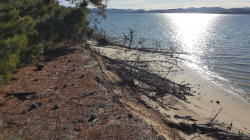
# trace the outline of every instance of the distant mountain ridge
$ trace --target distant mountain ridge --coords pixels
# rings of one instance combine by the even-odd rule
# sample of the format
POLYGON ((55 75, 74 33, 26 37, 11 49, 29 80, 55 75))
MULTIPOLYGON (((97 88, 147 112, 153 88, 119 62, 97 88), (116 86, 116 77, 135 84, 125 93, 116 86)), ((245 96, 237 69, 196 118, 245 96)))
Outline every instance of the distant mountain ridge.
MULTIPOLYGON (((242 8, 231 8, 227 9, 219 7, 203 7, 199 8, 192 7, 188 8, 184 8, 172 9, 168 9, 148 10, 140 9, 136 10, 132 9, 107 9, 107 13, 206 13, 223 14, 250 14, 250 7, 242 8)), ((98 11, 98 9, 91 9, 91 11, 98 11)))

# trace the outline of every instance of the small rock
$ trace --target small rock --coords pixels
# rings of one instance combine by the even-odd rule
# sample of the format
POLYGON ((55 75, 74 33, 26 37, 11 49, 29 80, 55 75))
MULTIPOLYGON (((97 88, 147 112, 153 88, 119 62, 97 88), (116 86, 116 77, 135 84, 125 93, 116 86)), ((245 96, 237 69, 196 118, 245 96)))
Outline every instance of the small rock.
POLYGON ((35 71, 40 71, 45 67, 42 65, 36 65, 36 67, 35 71))
POLYGON ((77 70, 74 68, 70 71, 73 72, 77 70))
POLYGON ((232 129, 233 124, 231 122, 230 124, 227 128, 228 131, 231 131, 232 129))
POLYGON ((80 77, 81 79, 84 78, 84 75, 81 75, 80 77))
POLYGON ((37 78, 33 80, 35 81, 35 82, 39 80, 37 78))
POLYGON ((133 115, 132 114, 128 114, 128 118, 131 119, 133 118, 133 115))
POLYGON ((243 135, 243 132, 239 130, 238 133, 239 135, 243 135))
POLYGON ((32 103, 32 104, 28 110, 29 111, 30 111, 37 108, 41 106, 43 104, 40 102, 36 102, 38 103, 32 103))
POLYGON ((96 118, 96 116, 95 115, 91 115, 88 120, 88 122, 91 122, 95 120, 96 118))
POLYGON ((21 115, 22 113, 22 115, 27 113, 33 110, 34 109, 40 108, 39 107, 43 104, 40 102, 36 102, 38 103, 32 103, 30 107, 26 110, 22 111, 21 115))
POLYGON ((76 131, 80 132, 82 130, 78 128, 73 128, 74 131, 76 131))
POLYGON ((95 77, 95 79, 99 84, 101 81, 102 80, 98 77, 95 77))
POLYGON ((92 121, 92 123, 96 123, 99 119, 97 117, 96 119, 92 121))
POLYGON ((60 108, 59 107, 57 104, 55 105, 54 106, 51 110, 55 110, 60 108))
POLYGON ((216 102, 219 106, 220 103, 221 102, 217 100, 216 102))

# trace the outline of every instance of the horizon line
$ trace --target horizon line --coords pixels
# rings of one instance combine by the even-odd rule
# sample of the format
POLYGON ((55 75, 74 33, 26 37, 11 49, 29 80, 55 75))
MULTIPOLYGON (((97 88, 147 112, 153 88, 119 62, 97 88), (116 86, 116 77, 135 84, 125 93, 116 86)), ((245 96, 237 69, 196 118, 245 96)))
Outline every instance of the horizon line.
MULTIPOLYGON (((151 9, 137 8, 139 9, 135 8, 106 8, 109 9, 114 9, 129 10, 164 10, 179 9, 184 9, 195 8, 199 9, 197 8, 215 8, 230 9, 241 9, 250 8, 250 7, 234 7, 230 8, 218 7, 188 7, 186 8, 172 8, 160 9, 162 8, 156 9, 151 9)), ((98 9, 96 8, 90 8, 93 9, 98 9)))

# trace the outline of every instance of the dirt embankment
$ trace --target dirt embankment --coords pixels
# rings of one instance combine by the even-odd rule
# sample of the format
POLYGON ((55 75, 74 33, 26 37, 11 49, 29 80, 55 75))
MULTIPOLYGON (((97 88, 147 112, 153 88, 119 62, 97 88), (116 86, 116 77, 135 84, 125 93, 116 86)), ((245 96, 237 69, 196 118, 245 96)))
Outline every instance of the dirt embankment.
POLYGON ((39 65, 31 65, 17 70, 12 76, 12 80, 9 86, 0 86, 0 140, 15 139, 15 140, 22 139, 74 139, 122 139, 126 140, 133 139, 165 139, 160 135, 149 125, 125 107, 120 101, 120 95, 114 92, 114 89, 121 90, 115 84, 119 78, 110 71, 106 71, 110 75, 109 80, 101 69, 97 57, 91 53, 85 44, 76 44, 69 43, 65 44, 61 44, 45 53, 44 62, 39 63, 39 65))

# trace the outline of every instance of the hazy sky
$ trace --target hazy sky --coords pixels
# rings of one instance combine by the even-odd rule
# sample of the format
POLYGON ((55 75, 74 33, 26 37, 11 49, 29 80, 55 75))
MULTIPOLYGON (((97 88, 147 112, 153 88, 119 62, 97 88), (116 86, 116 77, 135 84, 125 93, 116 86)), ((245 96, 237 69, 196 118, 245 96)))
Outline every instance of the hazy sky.
POLYGON ((163 9, 178 8, 197 7, 222 7, 226 8, 239 7, 250 7, 250 0, 109 0, 109 3, 108 8, 119 8, 126 9, 130 8, 135 9, 163 9))

